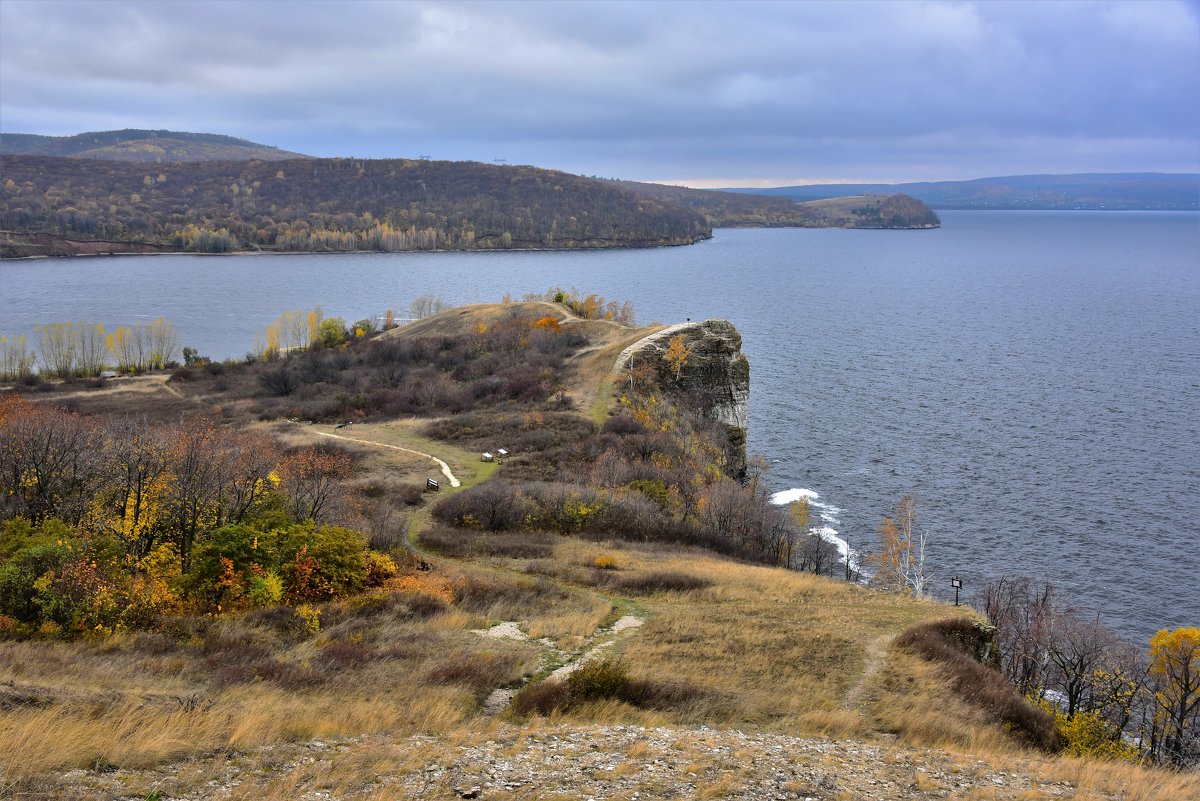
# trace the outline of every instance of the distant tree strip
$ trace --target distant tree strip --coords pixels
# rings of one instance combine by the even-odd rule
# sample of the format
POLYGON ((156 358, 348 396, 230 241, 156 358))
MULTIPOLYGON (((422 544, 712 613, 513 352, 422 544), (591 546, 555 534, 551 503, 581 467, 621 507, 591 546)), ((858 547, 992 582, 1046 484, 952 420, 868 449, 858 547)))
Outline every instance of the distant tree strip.
POLYGON ((702 212, 634 193, 616 184, 532 167, 415 160, 302 159, 271 161, 147 164, 37 156, 1 156, 0 161, 0 230, 4 256, 39 253, 36 236, 54 235, 71 240, 142 243, 197 252, 248 250, 309 251, 584 248, 687 244, 711 236, 711 227, 702 212))

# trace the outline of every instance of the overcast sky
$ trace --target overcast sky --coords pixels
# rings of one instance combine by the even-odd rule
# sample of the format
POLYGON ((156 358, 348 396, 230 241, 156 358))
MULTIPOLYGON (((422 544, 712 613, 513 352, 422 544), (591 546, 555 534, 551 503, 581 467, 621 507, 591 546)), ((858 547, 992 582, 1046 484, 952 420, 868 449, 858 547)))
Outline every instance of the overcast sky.
POLYGON ((58 135, 122 128, 159 128, 229 134, 316 156, 410 157, 526 163, 590 175, 705 185, 769 185, 838 180, 893 181, 954 179, 1039 172, 1200 171, 1200 5, 1194 0, 1099 2, 550 2, 154 2, 0 0, 0 130, 58 135))

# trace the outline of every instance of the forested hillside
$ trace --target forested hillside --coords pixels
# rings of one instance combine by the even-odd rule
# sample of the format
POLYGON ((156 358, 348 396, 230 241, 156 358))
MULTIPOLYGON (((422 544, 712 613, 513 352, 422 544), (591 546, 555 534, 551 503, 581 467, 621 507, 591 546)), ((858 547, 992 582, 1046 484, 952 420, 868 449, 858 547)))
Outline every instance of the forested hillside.
POLYGON ((607 182, 531 167, 420 160, 298 159, 282 161, 197 162, 154 165, 62 157, 0 156, 0 228, 9 232, 6 255, 28 255, 39 251, 17 245, 35 232, 80 240, 143 241, 168 249, 214 252, 241 250, 321 251, 611 247, 685 244, 710 236, 711 228, 700 213, 635 194, 607 182))
POLYGON ((142 162, 164 162, 261 159, 266 160, 281 160, 304 157, 300 154, 226 135, 155 130, 126 129, 115 131, 90 132, 69 136, 49 136, 13 133, 0 134, 0 153, 8 155, 46 155, 142 162))

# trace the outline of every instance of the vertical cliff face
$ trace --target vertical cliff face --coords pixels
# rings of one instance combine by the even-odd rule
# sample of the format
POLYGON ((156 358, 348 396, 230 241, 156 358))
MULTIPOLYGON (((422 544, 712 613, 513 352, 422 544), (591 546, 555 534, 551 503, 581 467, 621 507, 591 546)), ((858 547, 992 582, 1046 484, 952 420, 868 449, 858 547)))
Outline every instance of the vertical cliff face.
POLYGON ((630 370, 630 366, 652 365, 658 374, 661 385, 696 399, 707 412, 725 427, 729 437, 729 452, 731 466, 737 474, 744 472, 746 461, 746 433, 748 422, 749 362, 741 351, 741 336, 732 323, 722 319, 712 319, 699 322, 690 322, 673 325, 640 340, 624 350, 616 361, 617 374, 630 370), (687 353, 678 375, 665 357, 678 337, 687 353))

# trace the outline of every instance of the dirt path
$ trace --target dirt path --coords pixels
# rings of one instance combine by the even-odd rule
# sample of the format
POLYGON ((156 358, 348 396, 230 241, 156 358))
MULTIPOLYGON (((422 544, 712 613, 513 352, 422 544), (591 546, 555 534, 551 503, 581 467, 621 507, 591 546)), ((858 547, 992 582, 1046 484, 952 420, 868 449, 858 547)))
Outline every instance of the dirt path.
MULTIPOLYGON (((536 641, 548 649, 544 657, 556 661, 563 658, 564 662, 548 674, 545 679, 562 681, 587 662, 601 657, 623 636, 634 633, 644 622, 643 618, 630 614, 620 618, 608 627, 600 626, 593 631, 580 648, 570 653, 562 652, 552 640, 544 639, 536 641)), ((519 688, 496 688, 485 701, 482 709, 485 714, 496 715, 507 709, 519 688)), ((487 629, 471 631, 480 636, 528 641, 528 637, 515 621, 506 621, 487 629)))
POLYGON ((458 487, 462 484, 453 474, 448 464, 436 456, 416 450, 393 445, 339 435, 327 432, 311 431, 315 434, 336 439, 409 453, 429 459, 438 464, 442 473, 449 481, 451 487, 458 487))
POLYGON ((615 374, 620 374, 625 371, 632 356, 649 341, 668 337, 677 332, 693 327, 698 323, 689 322, 678 323, 661 328, 639 339, 622 350, 617 358, 612 371, 615 374))
POLYGON ((161 382, 161 386, 169 393, 179 398, 186 400, 191 400, 170 382, 171 375, 168 374, 157 377, 161 382))
POLYGON ((870 681, 882 668, 888 646, 894 638, 895 634, 884 634, 874 639, 866 648, 866 658, 867 662, 863 672, 856 683, 847 694, 842 706, 843 710, 853 710, 860 705, 863 692, 870 681))

